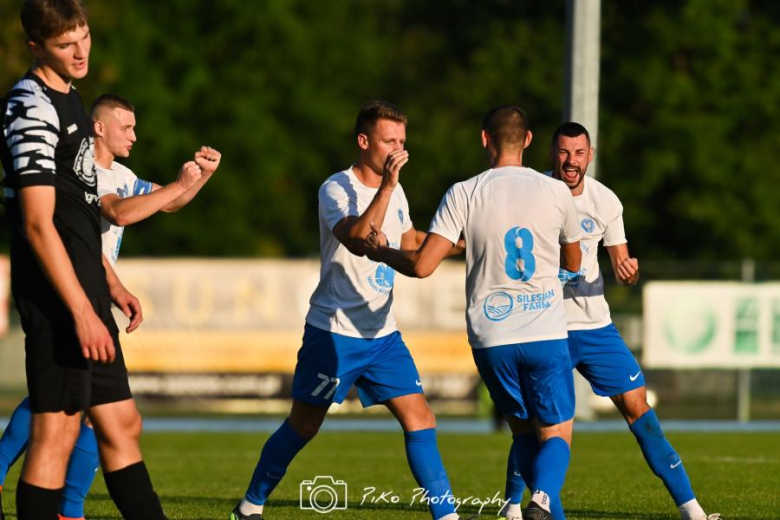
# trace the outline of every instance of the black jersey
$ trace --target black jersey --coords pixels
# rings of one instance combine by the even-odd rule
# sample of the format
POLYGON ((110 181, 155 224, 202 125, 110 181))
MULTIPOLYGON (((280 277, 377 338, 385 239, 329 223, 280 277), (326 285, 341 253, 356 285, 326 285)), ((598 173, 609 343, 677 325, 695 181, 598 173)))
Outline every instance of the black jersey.
POLYGON ((4 171, 3 185, 11 239, 12 290, 15 297, 38 298, 53 298, 53 288, 40 267, 24 234, 18 196, 20 189, 32 186, 54 186, 56 191, 54 223, 67 251, 81 285, 88 296, 103 296, 109 293, 101 257, 101 233, 91 121, 85 110, 80 96, 73 87, 67 94, 50 89, 36 74, 28 73, 10 91, 3 103, 2 138, 0 142, 0 155, 4 171))

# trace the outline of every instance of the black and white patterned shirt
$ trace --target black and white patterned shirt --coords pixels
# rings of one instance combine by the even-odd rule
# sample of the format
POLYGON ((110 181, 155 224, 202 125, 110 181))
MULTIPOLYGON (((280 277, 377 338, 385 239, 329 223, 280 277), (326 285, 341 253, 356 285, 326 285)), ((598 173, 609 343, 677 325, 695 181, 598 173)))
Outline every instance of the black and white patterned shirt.
POLYGON ((53 288, 42 271, 24 235, 18 195, 20 189, 33 186, 55 186, 56 193, 54 224, 61 237, 82 287, 88 296, 103 296, 109 294, 101 258, 101 231, 91 122, 78 92, 72 87, 67 94, 50 89, 37 75, 28 72, 9 92, 2 104, 2 138, 0 142, 0 156, 4 171, 3 185, 11 239, 12 289, 15 297, 38 298, 49 298, 54 295, 53 288))

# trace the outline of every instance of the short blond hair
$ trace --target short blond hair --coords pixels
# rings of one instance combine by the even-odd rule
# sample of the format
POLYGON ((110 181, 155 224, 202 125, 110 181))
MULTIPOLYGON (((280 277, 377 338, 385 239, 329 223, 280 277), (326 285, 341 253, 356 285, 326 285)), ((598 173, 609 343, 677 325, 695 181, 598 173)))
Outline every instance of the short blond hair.
POLYGON ((366 103, 361 107, 356 121, 355 130, 355 135, 367 134, 379 119, 386 119, 407 125, 407 116, 394 104, 381 100, 377 100, 366 103))

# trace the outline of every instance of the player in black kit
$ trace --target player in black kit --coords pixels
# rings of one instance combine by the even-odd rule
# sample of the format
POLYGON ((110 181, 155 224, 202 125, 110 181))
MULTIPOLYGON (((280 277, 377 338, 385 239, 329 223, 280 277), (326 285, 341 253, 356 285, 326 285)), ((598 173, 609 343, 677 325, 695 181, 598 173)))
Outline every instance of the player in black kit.
POLYGON ((165 518, 143 461, 138 442, 142 420, 131 395, 116 325, 111 312, 112 301, 127 311, 136 326, 141 320, 139 301, 124 288, 101 253, 101 232, 90 120, 71 81, 86 76, 91 42, 86 12, 80 0, 24 0, 21 17, 35 64, 4 98, 0 156, 5 171, 4 190, 11 237, 12 291, 25 334, 26 368, 32 416, 31 440, 17 490, 17 513, 20 520, 56 520, 69 456, 80 430, 81 412, 85 410, 95 427, 107 489, 125 519, 156 520, 165 518))

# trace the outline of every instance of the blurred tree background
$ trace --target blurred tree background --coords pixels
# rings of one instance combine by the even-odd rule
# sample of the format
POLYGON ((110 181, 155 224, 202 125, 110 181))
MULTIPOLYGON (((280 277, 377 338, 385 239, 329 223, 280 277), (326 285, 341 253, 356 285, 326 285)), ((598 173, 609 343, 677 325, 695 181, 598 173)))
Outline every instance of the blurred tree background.
MULTIPOLYGON (((320 2, 305 0, 165 0, 87 0, 93 37, 90 76, 76 84, 88 105, 103 91, 122 95, 137 105, 138 141, 127 164, 142 177, 164 184, 173 180, 180 165, 203 143, 223 152, 223 165, 201 194, 182 212, 139 224, 122 244, 125 256, 309 256, 318 254, 317 189, 327 176, 348 166, 357 157, 352 125, 360 104, 371 99, 388 99, 409 114, 408 145, 412 158, 401 174, 417 227, 424 230, 447 187, 487 168, 479 140, 481 117, 491 106, 512 101, 527 109, 535 137, 525 163, 539 170, 547 169, 550 133, 561 121, 565 59, 565 1, 453 0, 442 2, 343 0, 320 2)), ((774 189, 780 182, 773 160, 780 147, 780 3, 742 0, 664 0, 640 4, 603 0, 599 177, 622 198, 632 251, 644 259, 776 259, 780 253, 780 197, 774 189)), ((0 0, 0 89, 6 92, 31 64, 18 18, 20 0, 0 0)))

